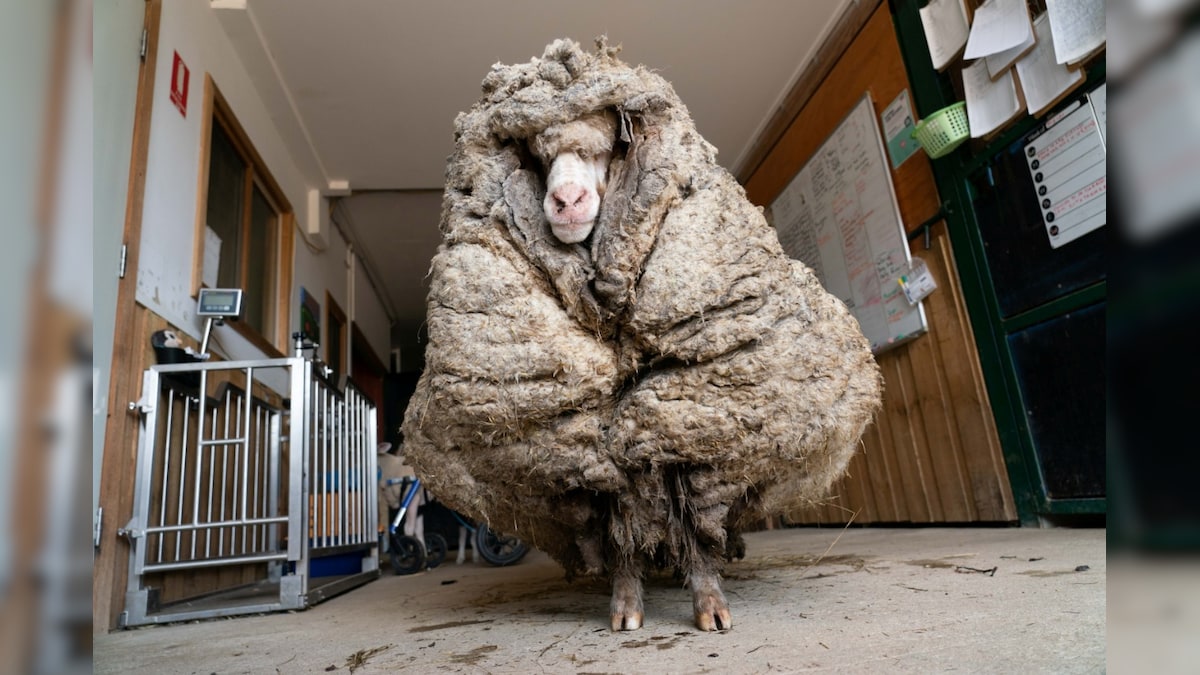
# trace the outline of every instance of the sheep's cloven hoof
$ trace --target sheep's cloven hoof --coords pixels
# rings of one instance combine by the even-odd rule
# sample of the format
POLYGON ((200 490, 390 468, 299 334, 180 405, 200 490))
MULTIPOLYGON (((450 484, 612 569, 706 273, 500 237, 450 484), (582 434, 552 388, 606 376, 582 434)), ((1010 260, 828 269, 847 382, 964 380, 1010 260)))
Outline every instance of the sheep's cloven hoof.
POLYGON ((619 575, 614 579, 613 590, 610 608, 611 618, 611 630, 616 631, 631 631, 641 628, 644 618, 644 606, 642 598, 642 585, 640 579, 631 575, 619 575))
POLYGON ((614 631, 629 631, 641 629, 645 615, 640 611, 623 614, 614 613, 611 618, 611 629, 614 631))
POLYGON ((693 601, 696 627, 700 630, 705 631, 727 630, 732 627, 731 613, 726 600, 715 578, 709 583, 702 583, 696 584, 693 593, 693 601))

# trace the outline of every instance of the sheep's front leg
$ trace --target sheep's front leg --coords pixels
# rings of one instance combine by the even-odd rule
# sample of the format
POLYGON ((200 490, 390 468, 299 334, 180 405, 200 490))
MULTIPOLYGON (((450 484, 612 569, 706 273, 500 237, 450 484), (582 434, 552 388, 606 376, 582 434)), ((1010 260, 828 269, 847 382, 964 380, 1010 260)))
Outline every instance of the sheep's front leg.
POLYGON ((611 626, 612 631, 629 631, 638 629, 643 625, 644 615, 642 573, 642 566, 640 562, 626 562, 621 564, 612 576, 613 592, 610 606, 611 626))
POLYGON ((720 587, 720 580, 716 565, 709 561, 701 561, 694 564, 688 574, 688 584, 692 592, 695 623, 698 629, 708 631, 729 629, 732 625, 731 614, 725 597, 720 587))

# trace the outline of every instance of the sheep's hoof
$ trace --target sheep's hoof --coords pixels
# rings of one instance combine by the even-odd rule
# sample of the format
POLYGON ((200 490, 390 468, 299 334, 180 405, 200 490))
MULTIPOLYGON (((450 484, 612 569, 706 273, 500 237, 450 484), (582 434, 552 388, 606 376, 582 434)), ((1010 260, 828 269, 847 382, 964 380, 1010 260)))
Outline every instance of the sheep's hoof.
POLYGON ((693 591, 693 597, 695 624, 699 630, 706 631, 726 630, 732 627, 731 613, 726 600, 715 578, 709 582, 697 584, 693 591))
POLYGON ((644 614, 641 610, 627 613, 613 613, 611 617, 611 629, 614 631, 630 631, 640 629, 644 619, 644 614))
POLYGON ((610 607, 611 627, 612 631, 631 631, 641 628, 644 620, 644 607, 642 597, 642 589, 640 579, 632 576, 615 578, 613 586, 613 593, 610 607))

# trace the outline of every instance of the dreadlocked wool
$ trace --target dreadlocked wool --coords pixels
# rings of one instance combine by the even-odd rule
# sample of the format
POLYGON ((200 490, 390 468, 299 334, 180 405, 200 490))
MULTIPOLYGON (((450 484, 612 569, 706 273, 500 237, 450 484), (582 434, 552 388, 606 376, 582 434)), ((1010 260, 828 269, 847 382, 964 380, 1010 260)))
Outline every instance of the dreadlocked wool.
POLYGON ((573 574, 610 570, 614 556, 643 556, 661 565, 678 565, 698 546, 727 558, 743 553, 738 531, 766 517, 822 499, 848 462, 880 403, 882 382, 866 338, 843 303, 823 289, 809 268, 785 255, 773 230, 701 136, 668 81, 642 67, 629 67, 602 38, 592 54, 570 40, 557 40, 528 64, 492 66, 479 101, 456 119, 456 148, 448 160, 441 224, 443 242, 432 262, 425 368, 404 418, 405 453, 432 493, 451 507, 544 550, 573 574), (542 208, 546 180, 533 148, 544 130, 606 110, 618 119, 607 186, 590 239, 566 245, 554 238, 542 208))

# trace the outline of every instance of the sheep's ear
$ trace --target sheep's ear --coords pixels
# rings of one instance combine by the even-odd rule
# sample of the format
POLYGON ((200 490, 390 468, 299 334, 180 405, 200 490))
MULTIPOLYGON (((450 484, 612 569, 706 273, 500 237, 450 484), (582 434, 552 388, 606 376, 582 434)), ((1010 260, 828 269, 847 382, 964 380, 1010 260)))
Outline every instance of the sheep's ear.
POLYGON ((632 119, 627 111, 621 108, 618 112, 618 118, 619 122, 618 129, 618 136, 619 140, 625 143, 630 143, 632 138, 631 131, 633 127, 632 119))

